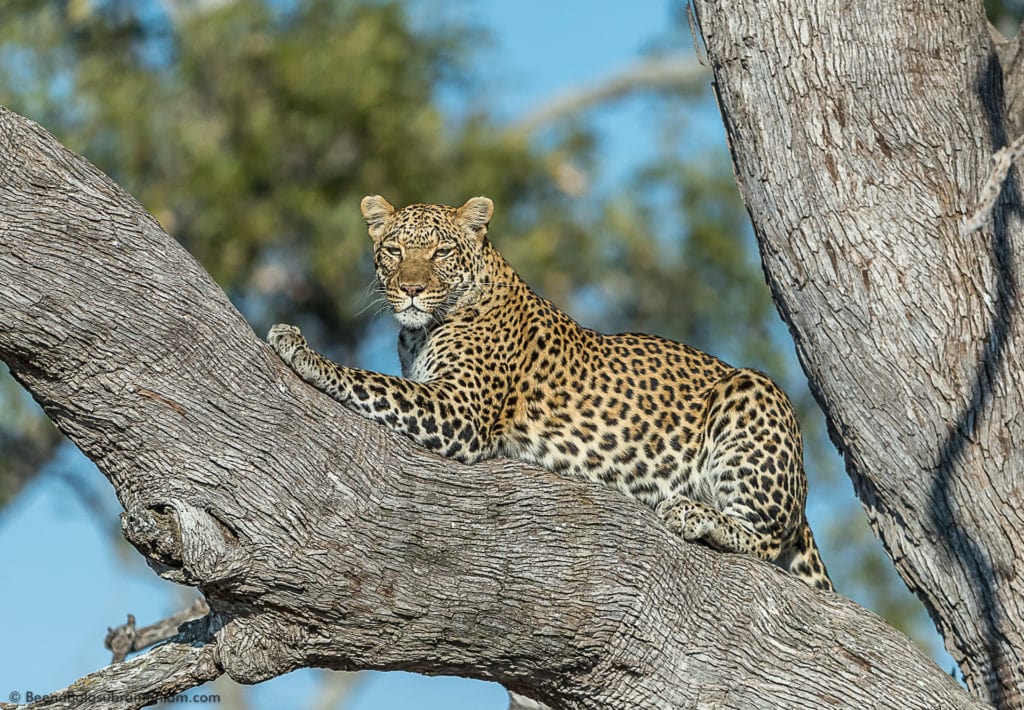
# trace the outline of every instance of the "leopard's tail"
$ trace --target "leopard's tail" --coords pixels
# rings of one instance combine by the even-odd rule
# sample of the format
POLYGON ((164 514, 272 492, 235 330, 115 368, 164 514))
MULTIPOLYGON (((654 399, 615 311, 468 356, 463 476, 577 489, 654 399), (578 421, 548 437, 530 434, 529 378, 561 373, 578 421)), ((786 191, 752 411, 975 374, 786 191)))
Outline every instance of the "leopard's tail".
POLYGON ((784 560, 780 560, 782 567, 800 578, 810 586, 819 589, 833 591, 833 585, 821 557, 811 529, 805 520, 801 528, 795 536, 792 546, 784 560))

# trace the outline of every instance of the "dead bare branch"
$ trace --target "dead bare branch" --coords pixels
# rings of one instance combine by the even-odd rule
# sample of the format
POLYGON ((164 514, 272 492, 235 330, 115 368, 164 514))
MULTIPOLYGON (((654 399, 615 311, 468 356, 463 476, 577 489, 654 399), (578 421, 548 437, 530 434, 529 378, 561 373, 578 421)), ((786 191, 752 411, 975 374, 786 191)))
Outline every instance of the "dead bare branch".
POLYGON ((223 671, 218 661, 215 644, 210 633, 212 620, 208 618, 193 622, 174 640, 126 662, 112 665, 82 678, 66 688, 47 695, 44 699, 24 705, 0 702, 0 710, 134 710, 174 696, 186 690, 219 677, 223 671))
POLYGON ((698 90, 707 84, 710 79, 710 72, 689 55, 675 55, 644 60, 596 83, 566 93, 543 105, 518 120, 509 127, 510 132, 529 134, 544 126, 581 113, 598 105, 609 103, 640 92, 679 90, 698 90))
POLYGON ((128 654, 138 651, 171 638, 179 633, 179 628, 183 623, 201 618, 209 613, 209 607, 203 598, 198 598, 186 609, 156 623, 137 629, 134 615, 128 614, 126 623, 113 628, 108 628, 108 633, 104 641, 104 646, 114 654, 111 663, 115 664, 124 661, 128 654))

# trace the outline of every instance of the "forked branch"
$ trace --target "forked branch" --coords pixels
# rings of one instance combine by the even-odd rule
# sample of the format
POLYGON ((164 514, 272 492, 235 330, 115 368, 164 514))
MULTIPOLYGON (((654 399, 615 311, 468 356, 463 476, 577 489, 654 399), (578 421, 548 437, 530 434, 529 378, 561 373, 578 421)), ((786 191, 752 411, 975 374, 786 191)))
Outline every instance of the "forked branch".
POLYGON ((132 710, 150 705, 217 678, 224 672, 217 660, 216 646, 209 632, 209 618, 194 622, 175 639, 129 661, 114 664, 80 679, 67 688, 50 693, 40 700, 24 706, 0 702, 0 709, 28 708, 34 710, 132 710))
POLYGON ((198 599, 186 609, 165 619, 141 628, 136 628, 134 615, 129 614, 126 623, 109 629, 103 645, 113 653, 111 664, 122 663, 128 654, 139 651, 172 638, 179 633, 179 627, 186 622, 199 619, 209 613, 209 608, 204 599, 198 599))

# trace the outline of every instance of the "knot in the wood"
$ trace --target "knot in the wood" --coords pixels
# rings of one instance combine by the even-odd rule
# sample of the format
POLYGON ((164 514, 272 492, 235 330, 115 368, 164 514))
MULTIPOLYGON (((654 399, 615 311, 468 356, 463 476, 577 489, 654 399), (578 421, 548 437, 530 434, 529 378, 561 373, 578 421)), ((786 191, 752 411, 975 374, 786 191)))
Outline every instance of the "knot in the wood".
POLYGON ((162 578, 185 584, 200 586, 233 578, 244 568, 244 557, 238 539, 228 526, 208 511, 181 501, 174 501, 133 508, 121 515, 122 531, 126 539, 147 558, 148 563, 162 578))
POLYGON ((131 544, 152 563, 156 563, 169 568, 178 568, 182 567, 180 533, 173 511, 167 506, 154 506, 146 508, 134 508, 121 514, 121 526, 124 537, 131 544))

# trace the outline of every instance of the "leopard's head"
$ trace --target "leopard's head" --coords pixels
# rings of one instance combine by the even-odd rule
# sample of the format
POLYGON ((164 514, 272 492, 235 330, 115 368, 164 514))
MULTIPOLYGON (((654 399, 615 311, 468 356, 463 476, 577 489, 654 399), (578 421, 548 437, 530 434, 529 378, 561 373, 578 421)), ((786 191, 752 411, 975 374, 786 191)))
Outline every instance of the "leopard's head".
POLYGON ((397 210, 380 195, 364 197, 360 205, 373 242, 374 260, 378 279, 399 323, 408 328, 423 328, 442 321, 448 313, 468 304, 478 290, 477 285, 482 279, 485 266, 483 249, 487 226, 493 212, 493 203, 488 197, 474 197, 458 208, 445 205, 415 204, 397 210))

